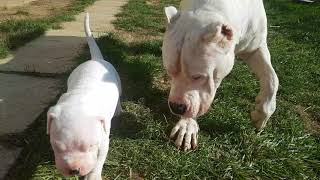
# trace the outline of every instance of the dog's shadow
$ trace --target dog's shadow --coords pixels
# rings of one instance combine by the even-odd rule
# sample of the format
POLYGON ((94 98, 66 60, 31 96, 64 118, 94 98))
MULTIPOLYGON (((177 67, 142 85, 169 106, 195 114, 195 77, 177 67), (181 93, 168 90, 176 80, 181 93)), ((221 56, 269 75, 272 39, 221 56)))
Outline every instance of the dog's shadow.
POLYGON ((139 117, 132 113, 128 112, 122 112, 120 115, 113 118, 111 124, 111 137, 130 138, 135 138, 139 132, 143 129, 144 125, 140 122, 139 121, 139 117))
POLYGON ((240 127, 239 127, 234 124, 228 123, 233 121, 226 120, 226 122, 216 121, 215 119, 211 119, 208 121, 200 121, 199 123, 199 127, 200 129, 208 134, 213 135, 221 135, 228 134, 231 132, 235 133, 236 134, 240 133, 241 131, 240 127))

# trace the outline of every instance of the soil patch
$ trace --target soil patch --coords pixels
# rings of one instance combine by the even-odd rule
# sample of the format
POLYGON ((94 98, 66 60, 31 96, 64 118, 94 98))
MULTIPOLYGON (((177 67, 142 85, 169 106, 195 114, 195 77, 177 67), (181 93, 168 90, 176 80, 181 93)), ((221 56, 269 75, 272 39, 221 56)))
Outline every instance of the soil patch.
POLYGON ((300 116, 303 120, 306 128, 309 132, 313 134, 318 135, 320 136, 320 123, 312 118, 312 116, 306 112, 306 108, 299 105, 296 106, 296 111, 300 116))
POLYGON ((10 19, 36 19, 45 17, 49 17, 55 15, 62 10, 66 8, 70 5, 73 0, 38 0, 29 3, 23 6, 7 8, 8 7, 0 7, 0 22, 10 19))

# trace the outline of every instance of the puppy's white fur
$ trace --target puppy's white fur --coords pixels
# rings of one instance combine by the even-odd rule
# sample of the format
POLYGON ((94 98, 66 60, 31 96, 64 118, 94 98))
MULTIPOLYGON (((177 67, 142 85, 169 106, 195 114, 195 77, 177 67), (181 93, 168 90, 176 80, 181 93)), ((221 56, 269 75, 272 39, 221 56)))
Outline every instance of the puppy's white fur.
POLYGON ((276 95, 278 88, 278 78, 271 64, 269 51, 267 45, 267 20, 262 0, 182 0, 179 11, 174 7, 166 7, 165 11, 168 22, 164 38, 162 50, 163 54, 163 63, 171 79, 171 88, 169 98, 169 102, 185 105, 186 112, 179 114, 182 118, 172 131, 171 137, 178 137, 175 142, 178 147, 182 146, 186 149, 191 149, 190 142, 196 142, 198 127, 193 119, 207 112, 214 98, 216 91, 223 79, 229 74, 233 67, 235 56, 238 56, 246 62, 259 79, 260 83, 260 91, 256 99, 256 105, 251 114, 252 121, 257 130, 262 130, 265 126, 267 121, 275 110, 276 104, 276 95), (185 144, 182 143, 184 139, 185 144))
POLYGON ((61 173, 66 176, 75 175, 85 176, 88 180, 97 179, 101 179, 101 173, 107 154, 109 146, 109 139, 111 120, 115 113, 121 112, 121 107, 119 101, 119 97, 121 93, 121 88, 120 79, 117 72, 109 62, 105 61, 91 33, 89 25, 89 15, 86 13, 85 22, 85 29, 92 59, 85 62, 78 66, 71 74, 68 79, 68 87, 67 92, 62 95, 55 106, 50 108, 47 115, 47 132, 50 136, 50 140, 54 153, 56 166, 61 173))

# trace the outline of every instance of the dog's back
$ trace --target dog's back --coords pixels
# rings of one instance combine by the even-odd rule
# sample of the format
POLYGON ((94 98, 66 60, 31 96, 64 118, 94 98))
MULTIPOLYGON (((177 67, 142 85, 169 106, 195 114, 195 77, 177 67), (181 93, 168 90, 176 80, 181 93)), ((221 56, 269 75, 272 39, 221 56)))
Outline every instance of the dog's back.
POLYGON ((100 113, 96 111, 105 111, 111 107, 116 106, 118 100, 121 93, 121 85, 119 76, 117 72, 113 66, 108 62, 104 60, 102 55, 92 35, 89 25, 89 16, 87 13, 85 20, 85 30, 90 51, 92 59, 80 64, 77 68, 73 70, 68 79, 68 87, 67 92, 60 97, 58 103, 65 104, 78 104, 78 108, 93 112, 92 114, 100 113))
POLYGON ((85 62, 80 65, 73 71, 69 77, 68 82, 68 91, 78 90, 83 89, 97 89, 97 86, 103 89, 105 88, 109 90, 110 86, 116 85, 121 94, 121 86, 120 79, 117 72, 113 66, 108 62, 104 60, 102 55, 92 35, 89 24, 89 16, 87 12, 84 25, 87 40, 90 50, 91 56, 91 60, 85 62))

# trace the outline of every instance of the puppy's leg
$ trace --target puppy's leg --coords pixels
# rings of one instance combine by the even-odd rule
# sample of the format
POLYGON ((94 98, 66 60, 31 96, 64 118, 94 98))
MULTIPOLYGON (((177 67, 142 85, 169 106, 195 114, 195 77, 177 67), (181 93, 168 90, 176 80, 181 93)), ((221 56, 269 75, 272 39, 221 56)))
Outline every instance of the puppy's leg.
POLYGON ((175 126, 172 130, 170 136, 172 139, 176 138, 175 143, 175 144, 177 147, 178 148, 183 148, 183 150, 195 149, 197 145, 197 142, 199 127, 197 123, 194 119, 190 118, 182 118, 175 126), (184 143, 184 144, 181 143, 185 142, 184 143))
POLYGON ((104 163, 107 157, 107 155, 109 147, 109 137, 106 142, 103 142, 99 150, 98 157, 97 161, 96 166, 88 175, 86 175, 84 179, 87 180, 102 180, 102 172, 104 163))
POLYGON ((252 121, 255 126, 257 131, 261 131, 265 127, 267 122, 270 117, 274 112, 276 108, 276 94, 278 89, 279 81, 275 71, 272 66, 270 58, 270 54, 266 44, 263 44, 260 48, 245 58, 244 60, 255 74, 259 80, 260 87, 260 91, 255 101, 256 101, 255 109, 251 113, 251 117, 252 121))

